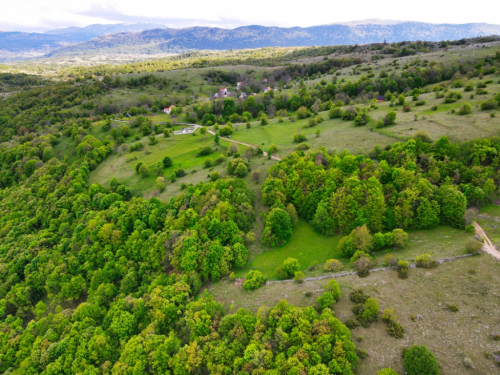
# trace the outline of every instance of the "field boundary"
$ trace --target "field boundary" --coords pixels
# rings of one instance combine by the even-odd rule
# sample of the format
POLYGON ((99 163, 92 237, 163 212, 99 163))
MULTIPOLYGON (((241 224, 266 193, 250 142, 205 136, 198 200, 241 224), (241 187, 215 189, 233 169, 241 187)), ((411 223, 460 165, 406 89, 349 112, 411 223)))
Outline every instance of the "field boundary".
MULTIPOLYGON (((309 281, 314 281, 326 279, 337 278, 358 274, 356 271, 346 271, 344 272, 336 273, 317 277, 305 278, 303 280, 304 282, 309 281)), ((473 254, 466 254, 464 255, 460 255, 453 257, 449 258, 445 258, 435 261, 439 264, 441 264, 459 259, 473 256, 473 254)), ((370 270, 371 274, 373 272, 396 270, 397 266, 389 267, 378 268, 370 270)), ((265 285, 270 285, 276 283, 290 282, 294 282, 293 278, 284 280, 268 281, 265 285)), ((409 268, 416 268, 416 263, 409 264, 409 268)))

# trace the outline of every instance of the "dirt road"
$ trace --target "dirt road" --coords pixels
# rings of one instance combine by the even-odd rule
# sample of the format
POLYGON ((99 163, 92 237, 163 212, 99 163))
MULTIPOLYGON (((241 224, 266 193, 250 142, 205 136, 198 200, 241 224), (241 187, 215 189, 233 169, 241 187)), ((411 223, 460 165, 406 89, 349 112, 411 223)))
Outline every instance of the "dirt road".
MULTIPOLYGON (((221 137, 221 139, 233 143, 242 145, 256 149, 258 148, 257 146, 239 141, 234 140, 229 138, 223 137, 221 137)), ((271 159, 276 161, 280 161, 282 159, 281 158, 275 155, 271 155, 271 159)), ((215 135, 215 132, 208 130, 208 133, 215 135)), ((264 151, 263 153, 266 158, 267 156, 267 152, 264 151)))
POLYGON ((476 230, 476 234, 482 238, 484 240, 483 245, 483 250, 485 251, 494 257, 500 260, 500 253, 493 244, 484 231, 475 221, 473 224, 476 230))

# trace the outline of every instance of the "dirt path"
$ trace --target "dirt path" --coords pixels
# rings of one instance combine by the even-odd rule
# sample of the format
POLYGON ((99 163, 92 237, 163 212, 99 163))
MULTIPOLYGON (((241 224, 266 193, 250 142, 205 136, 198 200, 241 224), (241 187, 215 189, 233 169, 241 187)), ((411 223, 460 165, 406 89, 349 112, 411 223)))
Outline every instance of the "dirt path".
POLYGON ((484 241, 483 246, 483 250, 485 251, 494 257, 500 260, 500 253, 493 244, 484 231, 475 221, 473 224, 476 230, 477 235, 481 237, 484 241))
MULTIPOLYGON (((223 137, 221 137, 221 139, 233 143, 242 145, 256 149, 258 148, 257 146, 239 141, 234 140, 229 138, 223 137)), ((276 161, 280 161, 281 159, 281 158, 275 155, 271 155, 271 159, 276 161)), ((208 133, 215 135, 215 132, 208 130, 208 133)), ((267 152, 264 151, 263 153, 266 158, 267 156, 267 152)))

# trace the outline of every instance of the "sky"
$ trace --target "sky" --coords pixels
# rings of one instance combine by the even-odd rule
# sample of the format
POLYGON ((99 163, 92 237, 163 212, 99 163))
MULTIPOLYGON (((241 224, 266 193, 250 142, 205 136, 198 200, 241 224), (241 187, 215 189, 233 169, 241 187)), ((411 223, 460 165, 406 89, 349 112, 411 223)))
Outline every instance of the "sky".
POLYGON ((355 1, 319 0, 278 0, 217 0, 213 1, 205 0, 139 0, 77 0, 2 0, 0 15, 0 31, 18 31, 39 32, 72 26, 85 26, 99 23, 103 24, 143 22, 161 24, 174 28, 194 26, 212 26, 230 28, 247 25, 258 25, 287 27, 298 26, 303 27, 368 19, 405 20, 435 23, 461 23, 480 22, 500 24, 500 1, 488 1, 488 6, 461 6, 461 1, 439 0, 422 0, 415 2, 407 2, 391 0, 359 0, 355 1))

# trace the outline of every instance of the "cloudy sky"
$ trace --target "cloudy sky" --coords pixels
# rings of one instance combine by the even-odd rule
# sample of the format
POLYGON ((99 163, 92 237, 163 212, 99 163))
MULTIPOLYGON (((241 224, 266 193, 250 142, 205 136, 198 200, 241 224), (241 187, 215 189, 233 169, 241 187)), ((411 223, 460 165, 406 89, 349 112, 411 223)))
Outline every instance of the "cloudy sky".
POLYGON ((252 24, 282 26, 307 26, 367 19, 409 20, 436 23, 455 23, 482 22, 499 24, 500 2, 494 0, 488 3, 487 12, 483 6, 462 6, 460 1, 440 0, 422 0, 415 2, 409 2, 390 0, 360 0, 356 1, 318 0, 299 1, 269 0, 214 0, 162 0, 103 0, 99 1, 91 0, 3 0, 0 9, 0 30, 42 31, 69 26, 85 26, 98 23, 144 22, 162 24, 169 27, 206 26, 215 26, 229 28, 252 24))

